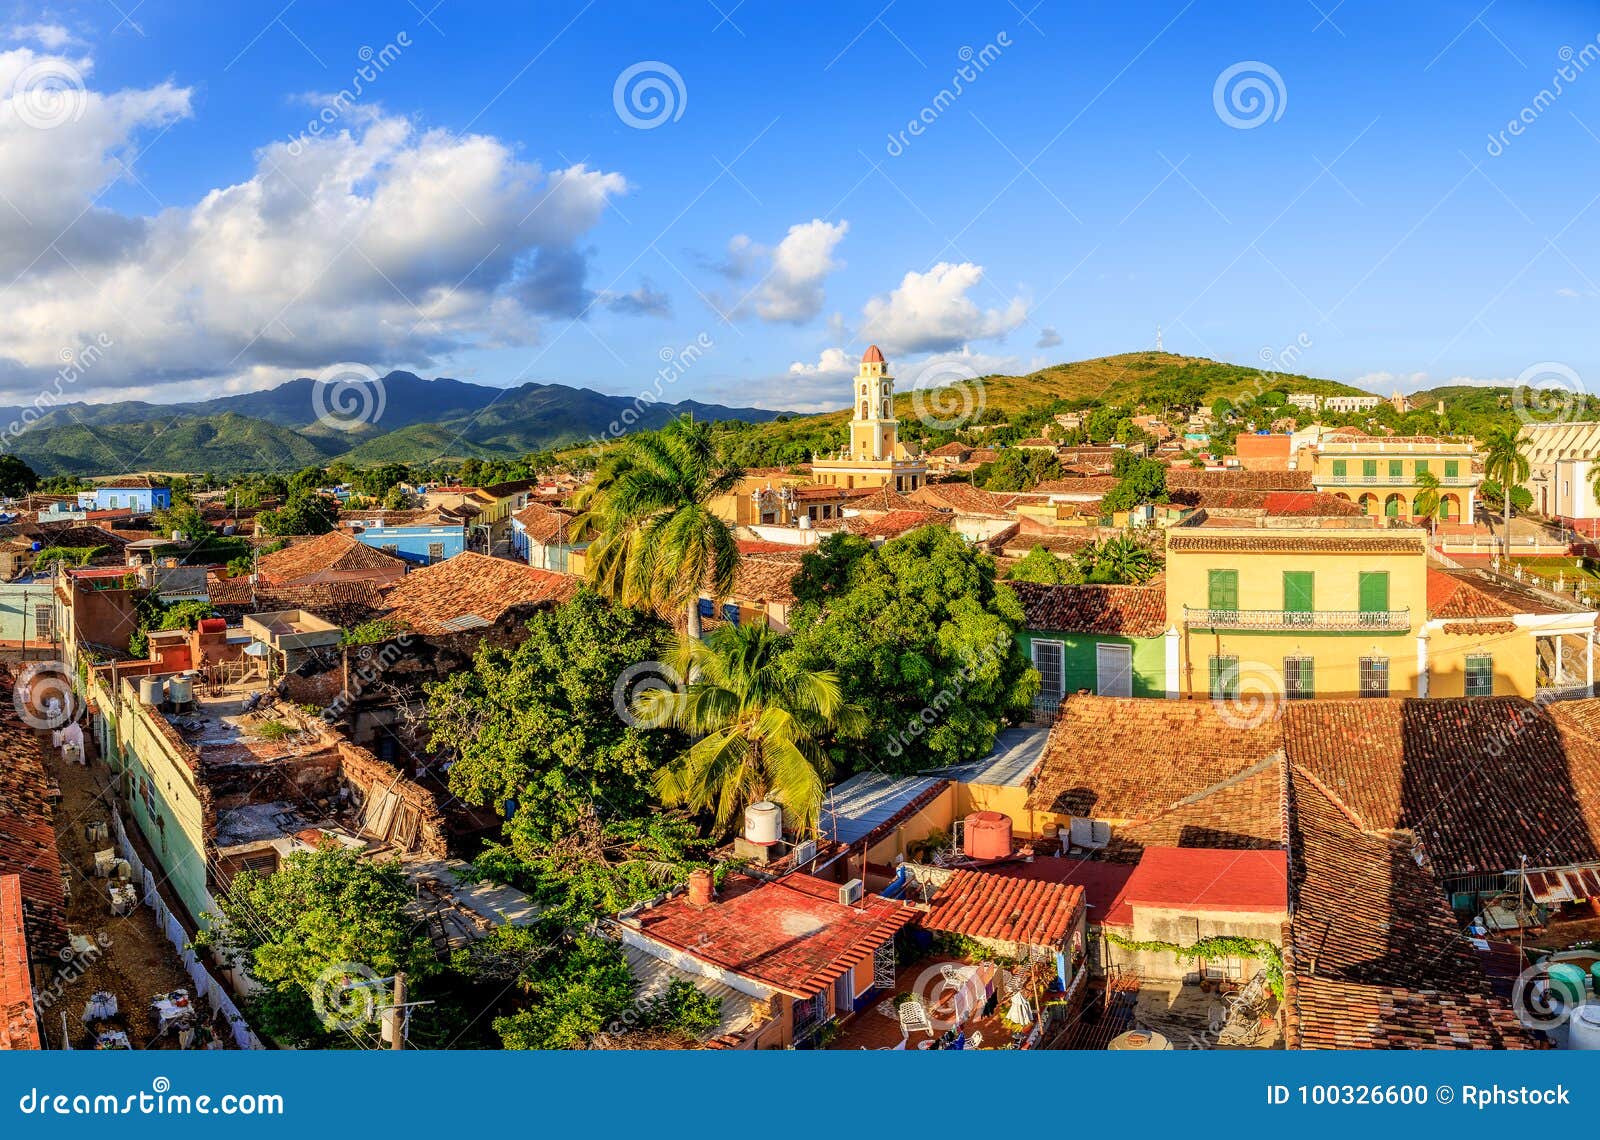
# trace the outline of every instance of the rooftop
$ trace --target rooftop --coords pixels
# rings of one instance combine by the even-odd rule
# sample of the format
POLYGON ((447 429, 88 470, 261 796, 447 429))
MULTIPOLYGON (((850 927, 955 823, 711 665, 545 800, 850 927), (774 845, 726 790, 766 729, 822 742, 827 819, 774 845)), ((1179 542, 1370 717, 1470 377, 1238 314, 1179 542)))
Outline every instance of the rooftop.
POLYGON ((514 605, 565 602, 579 590, 578 578, 468 551, 408 574, 386 592, 385 601, 392 609, 390 616, 422 634, 444 634, 493 624, 514 605))
POLYGON ((975 939, 1044 947, 1059 947, 1085 909, 1085 895, 1082 886, 1056 881, 991 873, 984 870, 955 870, 936 892, 926 912, 921 915, 920 924, 926 929, 960 934, 975 939))
POLYGON ((657 905, 623 916, 625 927, 660 946, 740 976, 769 989, 798 998, 810 997, 865 959, 917 914, 911 907, 869 893, 855 906, 838 902, 839 884, 798 872, 769 883, 736 872, 728 877, 714 903, 696 908, 683 893, 657 905))
POLYGON ((1131 925, 1133 908, 1138 906, 1194 912, 1279 915, 1288 918, 1288 872, 1285 852, 1281 848, 1270 850, 1231 850, 1200 847, 1154 847, 1146 847, 1105 921, 1114 925, 1131 925))
POLYGON ((397 577, 405 572, 406 561, 364 544, 344 532, 336 530, 315 537, 293 543, 284 549, 258 558, 257 569, 260 578, 272 584, 290 584, 319 580, 397 577))
POLYGON ((1161 635, 1166 627, 1166 596, 1163 580, 1159 579, 1143 585, 1047 585, 1018 581, 1007 582, 1023 604, 1026 629, 1036 631, 1114 634, 1132 637, 1153 637, 1161 635))

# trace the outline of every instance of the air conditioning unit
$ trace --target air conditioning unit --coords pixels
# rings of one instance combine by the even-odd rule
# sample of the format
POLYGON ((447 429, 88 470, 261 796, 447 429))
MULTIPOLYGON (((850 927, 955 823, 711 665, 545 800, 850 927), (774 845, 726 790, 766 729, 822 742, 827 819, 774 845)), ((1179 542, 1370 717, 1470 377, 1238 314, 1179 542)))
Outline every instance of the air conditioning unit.
POLYGON ((807 840, 797 845, 795 849, 795 863, 798 865, 808 863, 817 857, 817 847, 815 841, 807 840))
POLYGON ((852 905, 861 901, 864 891, 864 882, 859 879, 853 879, 839 887, 839 902, 844 905, 852 905))

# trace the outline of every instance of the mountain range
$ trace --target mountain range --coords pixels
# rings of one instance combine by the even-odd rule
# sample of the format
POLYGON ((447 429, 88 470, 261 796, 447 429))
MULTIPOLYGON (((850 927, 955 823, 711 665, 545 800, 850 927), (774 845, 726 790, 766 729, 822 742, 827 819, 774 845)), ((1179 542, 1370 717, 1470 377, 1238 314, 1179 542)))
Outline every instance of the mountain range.
MULTIPOLYGON (((172 404, 131 401, 58 404, 9 441, 8 449, 41 474, 106 474, 133 471, 200 472, 287 471, 340 458, 355 464, 520 456, 531 451, 581 443, 633 428, 655 428, 688 411, 700 419, 767 422, 784 413, 750 407, 738 408, 687 400, 675 403, 651 402, 558 384, 530 383, 507 389, 446 378, 427 380, 408 372, 393 371, 378 381, 323 388, 310 378, 297 378, 266 390, 172 404)), ((25 407, 0 407, 0 425, 21 423, 25 407)))

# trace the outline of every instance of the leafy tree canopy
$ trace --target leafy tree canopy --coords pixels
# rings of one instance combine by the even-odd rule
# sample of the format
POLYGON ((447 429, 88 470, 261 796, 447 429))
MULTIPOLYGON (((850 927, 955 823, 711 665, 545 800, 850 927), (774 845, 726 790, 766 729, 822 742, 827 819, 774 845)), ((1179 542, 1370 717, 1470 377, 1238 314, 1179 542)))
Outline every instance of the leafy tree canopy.
POLYGON ((1118 484, 1102 498, 1101 507, 1105 513, 1127 510, 1143 504, 1166 502, 1168 497, 1166 483, 1166 464, 1156 459, 1138 459, 1124 465, 1118 484))
POLYGON ((302 490, 292 493, 280 509, 261 512, 256 521, 263 533, 273 535, 318 535, 331 531, 337 523, 337 507, 332 500, 312 492, 302 490))
POLYGON ((958 763, 988 753, 1000 728, 1029 705, 1039 682, 1014 640, 1023 619, 1020 603, 1008 588, 995 582, 993 561, 944 527, 925 527, 865 553, 850 545, 824 546, 816 559, 808 559, 796 581, 797 604, 791 615, 799 667, 837 670, 846 701, 865 710, 867 727, 863 740, 835 749, 834 763, 851 771, 871 764, 898 771, 958 763), (848 588, 831 587, 844 573, 848 588))
POLYGON ((1073 584, 1083 582, 1083 575, 1073 561, 1057 557, 1044 547, 1035 545, 1025 556, 1012 566, 1008 576, 1010 580, 1048 585, 1073 584))
POLYGON ((0 454, 0 494, 9 497, 19 497, 37 489, 40 483, 39 475, 17 456, 10 454, 0 454))

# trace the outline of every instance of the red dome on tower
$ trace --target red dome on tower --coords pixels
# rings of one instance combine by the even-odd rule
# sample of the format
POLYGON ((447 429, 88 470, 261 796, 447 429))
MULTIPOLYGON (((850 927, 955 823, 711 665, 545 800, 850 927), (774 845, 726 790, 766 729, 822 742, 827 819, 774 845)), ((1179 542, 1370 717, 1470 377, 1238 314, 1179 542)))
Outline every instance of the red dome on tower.
POLYGON ((885 359, 880 349, 875 345, 870 345, 862 357, 862 363, 883 363, 885 359))

